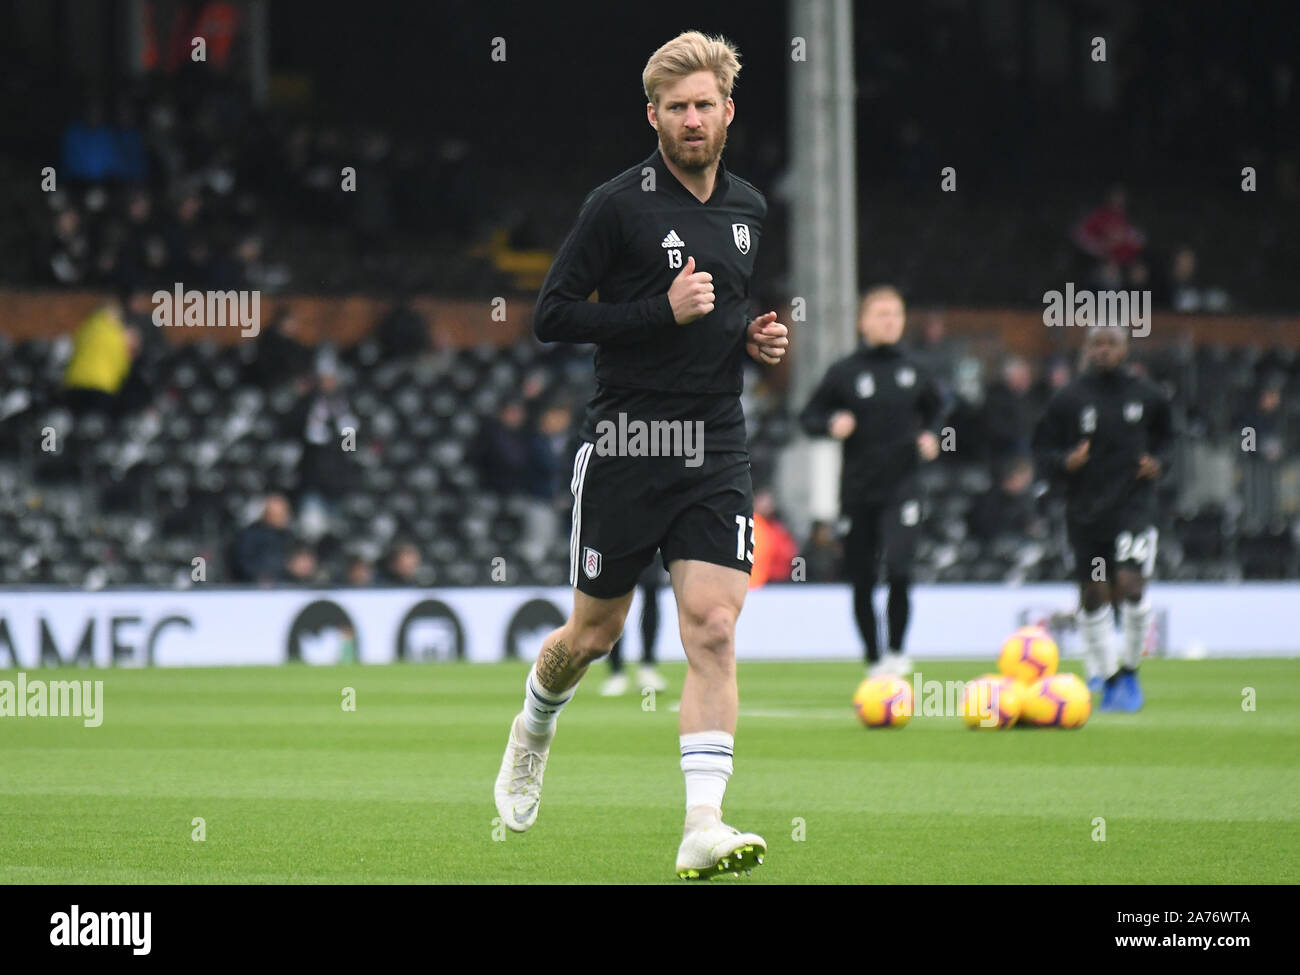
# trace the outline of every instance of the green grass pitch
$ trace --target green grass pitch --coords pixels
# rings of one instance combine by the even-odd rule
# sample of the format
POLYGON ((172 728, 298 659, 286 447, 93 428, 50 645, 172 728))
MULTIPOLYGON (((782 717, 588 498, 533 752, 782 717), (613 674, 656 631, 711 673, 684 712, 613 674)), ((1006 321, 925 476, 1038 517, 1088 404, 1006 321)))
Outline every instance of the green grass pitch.
MULTIPOLYGON (((104 721, 97 729, 74 719, 0 717, 0 883, 142 883, 671 882, 683 808, 675 706, 684 668, 666 666, 673 687, 650 703, 637 694, 606 700, 595 693, 605 665, 597 665, 559 723, 537 825, 522 836, 494 826, 493 784, 510 720, 521 702, 525 664, 28 672, 28 678, 104 680, 104 721), (356 689, 356 712, 341 708, 345 687, 356 689), (203 820, 207 839, 195 841, 196 817, 203 820)), ((741 719, 725 818, 766 837, 770 856, 746 883, 1294 883, 1300 880, 1300 667, 1292 660, 1152 661, 1142 667, 1148 706, 1138 715, 1098 714, 1082 730, 969 731, 954 717, 915 717, 906 729, 866 731, 848 706, 861 672, 853 663, 740 663, 741 719), (1243 688, 1255 688, 1255 711, 1242 710, 1243 688)), ((927 679, 970 679, 989 667, 979 662, 922 665, 927 679)))

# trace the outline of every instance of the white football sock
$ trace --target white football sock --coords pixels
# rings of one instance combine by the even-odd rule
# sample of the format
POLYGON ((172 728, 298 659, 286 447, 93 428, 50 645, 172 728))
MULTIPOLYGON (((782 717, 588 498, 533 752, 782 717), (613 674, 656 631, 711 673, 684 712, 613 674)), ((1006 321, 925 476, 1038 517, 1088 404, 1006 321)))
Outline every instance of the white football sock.
POLYGON ((1114 643, 1114 624, 1111 604, 1106 604, 1091 612, 1080 608, 1079 617, 1084 653, 1085 667, 1088 679, 1096 677, 1107 679, 1117 671, 1118 665, 1114 643))
POLYGON ((680 735, 681 764, 686 786, 686 810, 701 806, 720 811, 727 784, 733 769, 734 736, 722 731, 706 731, 680 735))
POLYGON ((524 723, 529 733, 536 737, 548 737, 554 733, 558 715, 572 698, 576 690, 576 686, 557 695, 542 688, 536 678, 536 665, 534 664, 527 677, 523 713, 524 723))
POLYGON ((1152 607, 1145 595, 1139 603, 1122 602, 1120 614, 1124 637, 1121 663, 1130 669, 1136 670, 1140 665, 1152 616, 1152 607))

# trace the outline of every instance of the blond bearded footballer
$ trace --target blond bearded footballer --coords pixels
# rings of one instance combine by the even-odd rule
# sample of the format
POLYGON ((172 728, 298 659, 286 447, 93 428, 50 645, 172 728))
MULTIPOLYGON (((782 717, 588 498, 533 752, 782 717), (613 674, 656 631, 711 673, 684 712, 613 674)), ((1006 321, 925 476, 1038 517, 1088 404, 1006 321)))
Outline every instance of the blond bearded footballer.
POLYGON ((639 574, 659 550, 670 574, 688 666, 680 707, 680 750, 686 797, 685 827, 676 862, 678 876, 694 879, 753 867, 767 850, 763 838, 724 825, 720 808, 731 771, 738 704, 733 637, 752 565, 752 484, 740 396, 745 354, 769 366, 783 359, 788 333, 773 311, 747 321, 750 281, 768 205, 758 189, 727 171, 721 157, 735 109, 730 95, 741 64, 730 42, 687 31, 652 54, 642 75, 649 123, 659 136, 652 156, 590 192, 542 287, 533 324, 539 340, 594 344, 597 388, 588 408, 572 479, 574 507, 570 549, 574 607, 565 624, 547 636, 526 683, 523 711, 514 719, 495 788, 496 806, 505 825, 522 833, 538 818, 543 774, 558 719, 590 664, 610 651, 623 628, 639 574), (668 421, 669 428, 703 430, 703 453, 690 456, 650 456, 630 444, 624 450, 605 432, 623 427, 624 423, 668 421))

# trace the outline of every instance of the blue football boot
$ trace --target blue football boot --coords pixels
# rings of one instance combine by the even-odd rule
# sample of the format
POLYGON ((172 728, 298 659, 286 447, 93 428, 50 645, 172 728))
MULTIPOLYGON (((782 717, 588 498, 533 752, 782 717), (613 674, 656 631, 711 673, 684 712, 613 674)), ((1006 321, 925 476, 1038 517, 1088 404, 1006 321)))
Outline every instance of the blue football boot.
POLYGON ((1102 700, 1100 706, 1100 711, 1111 712, 1122 712, 1128 710, 1124 705, 1126 698, 1125 689, 1122 679, 1116 678, 1104 681, 1102 693, 1102 700))
POLYGON ((1122 683, 1124 687, 1123 709, 1131 713, 1139 712, 1144 704, 1144 694, 1135 672, 1130 672, 1124 676, 1122 683))

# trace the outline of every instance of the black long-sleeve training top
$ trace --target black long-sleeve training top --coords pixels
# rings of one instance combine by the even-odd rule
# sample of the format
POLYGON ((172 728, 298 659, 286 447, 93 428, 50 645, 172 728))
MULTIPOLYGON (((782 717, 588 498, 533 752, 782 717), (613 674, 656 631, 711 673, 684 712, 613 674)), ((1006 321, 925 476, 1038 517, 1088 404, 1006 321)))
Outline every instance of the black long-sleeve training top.
POLYGON ((669 171, 657 148, 649 158, 590 192, 545 278, 535 310, 533 328, 541 342, 594 343, 597 386, 581 431, 582 440, 595 441, 597 422, 616 419, 621 411, 630 420, 702 420, 706 453, 747 452, 743 412, 740 406, 751 278, 768 204, 761 192, 719 164, 713 195, 703 204, 669 171), (695 272, 710 272, 715 292, 715 310, 685 325, 677 324, 666 293, 690 257, 695 259, 695 272))
POLYGON ((841 509, 881 504, 896 500, 919 466, 917 437, 924 428, 938 435, 950 405, 929 372, 896 344, 863 346, 831 366, 800 415, 800 424, 809 436, 828 436, 831 416, 843 409, 855 414, 855 431, 842 442, 841 509))
POLYGON ((1122 366, 1108 373, 1091 367, 1054 394, 1036 428, 1032 442, 1038 472, 1065 486, 1067 521, 1082 525, 1106 523, 1120 516, 1140 519, 1155 518, 1157 479, 1138 479, 1139 458, 1146 453, 1161 461, 1162 474, 1170 470, 1175 436, 1169 400, 1160 386, 1122 366), (1065 457, 1084 439, 1090 440, 1088 461, 1074 472, 1065 471, 1065 457))

